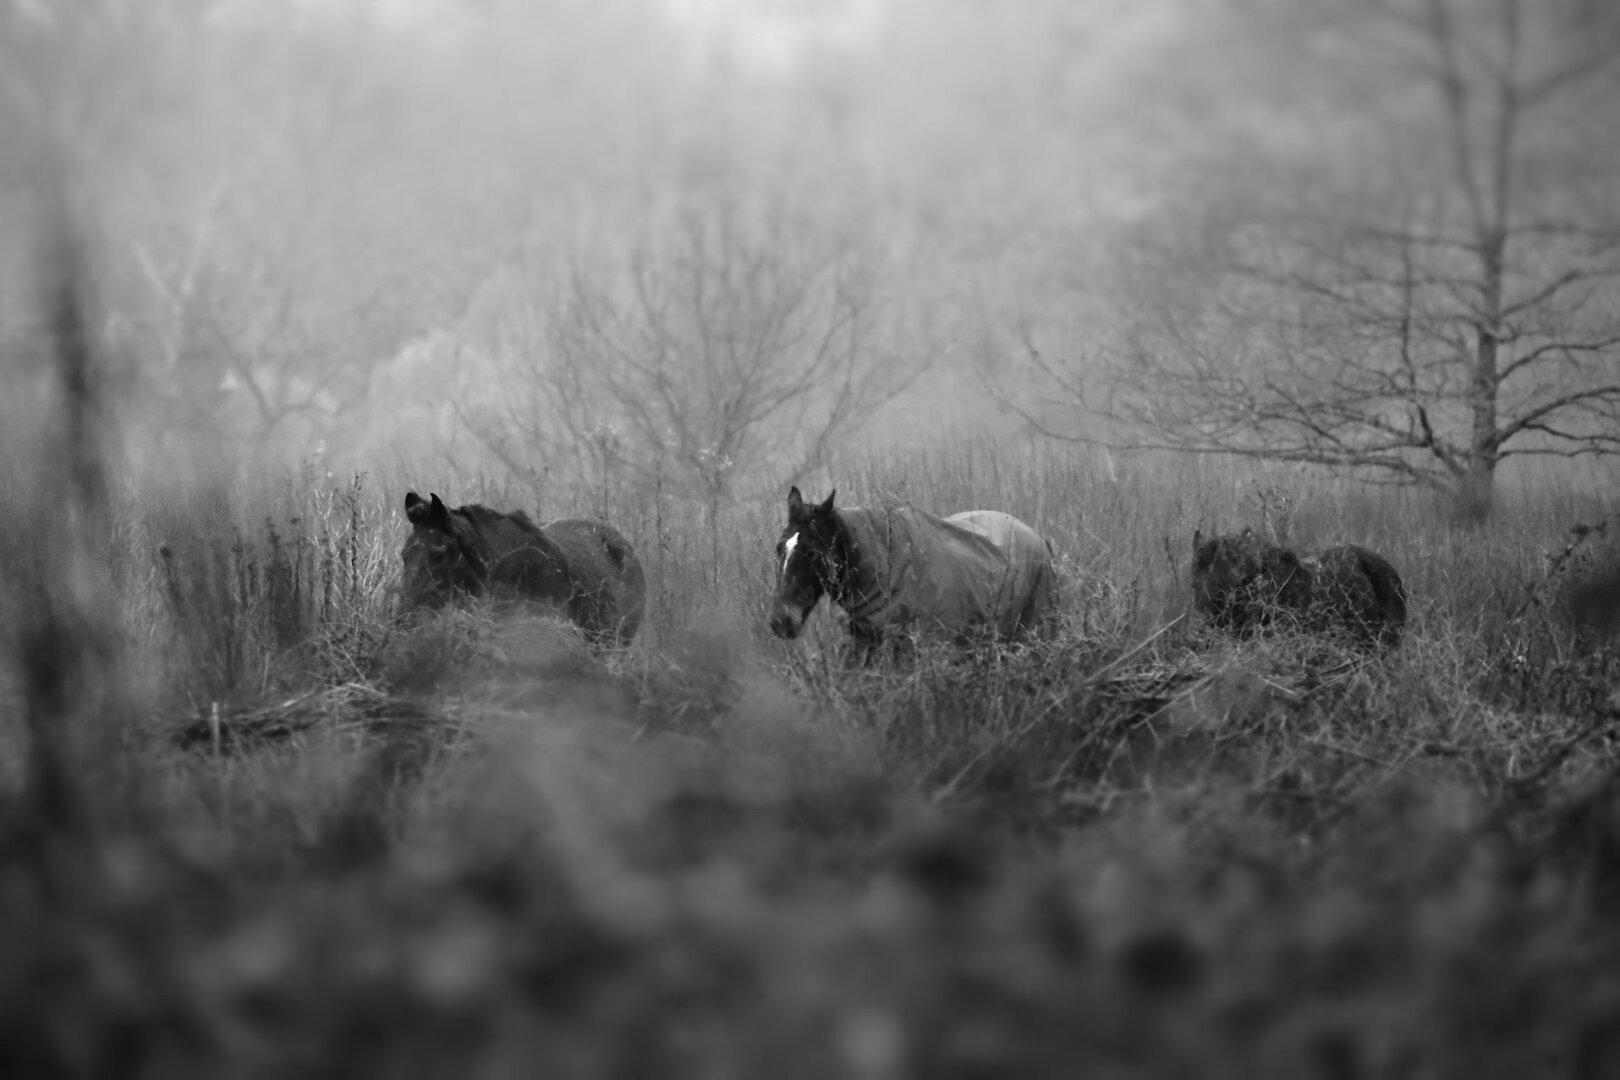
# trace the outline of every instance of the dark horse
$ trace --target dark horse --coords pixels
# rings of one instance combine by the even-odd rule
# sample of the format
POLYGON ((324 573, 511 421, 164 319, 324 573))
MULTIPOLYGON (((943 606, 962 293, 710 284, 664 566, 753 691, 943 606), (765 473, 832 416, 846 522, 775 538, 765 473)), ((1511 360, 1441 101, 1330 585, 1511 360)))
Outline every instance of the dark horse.
POLYGON ((889 630, 930 627, 958 633, 984 629, 1003 637, 1019 637, 1037 629, 1055 609, 1056 579, 1050 544, 1030 526, 1009 515, 994 511, 971 511, 943 518, 912 509, 834 508, 834 494, 818 505, 808 505, 795 486, 788 495, 788 523, 777 546, 778 580, 770 621, 774 634, 793 639, 824 593, 847 612, 849 630, 861 651, 869 654, 889 630))
POLYGON ((1243 635, 1288 625, 1311 630, 1344 632, 1364 643, 1391 647, 1399 642, 1407 615, 1407 599, 1400 575, 1386 559, 1358 545, 1338 545, 1304 556, 1282 546, 1264 542, 1247 527, 1242 533, 1208 537, 1195 531, 1192 576, 1195 606, 1213 625, 1243 635))
POLYGON ((629 643, 641 622, 645 602, 645 575, 628 541, 612 527, 592 520, 568 519, 538 527, 525 512, 502 513, 474 503, 449 510, 435 493, 425 501, 413 491, 406 494, 405 511, 413 529, 401 552, 404 568, 404 599, 408 608, 439 608, 456 594, 490 597, 499 601, 534 601, 560 606, 593 642, 629 643))

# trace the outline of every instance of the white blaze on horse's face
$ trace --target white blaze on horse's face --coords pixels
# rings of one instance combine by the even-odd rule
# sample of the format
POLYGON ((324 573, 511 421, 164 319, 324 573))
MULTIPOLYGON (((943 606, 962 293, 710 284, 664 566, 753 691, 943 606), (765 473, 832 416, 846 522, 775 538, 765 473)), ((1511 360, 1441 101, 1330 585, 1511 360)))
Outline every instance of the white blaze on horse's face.
POLYGON ((771 628, 778 637, 789 638, 796 637, 820 593, 808 590, 803 583, 789 576, 789 567, 802 533, 795 531, 782 542, 782 556, 777 585, 770 621, 771 628))

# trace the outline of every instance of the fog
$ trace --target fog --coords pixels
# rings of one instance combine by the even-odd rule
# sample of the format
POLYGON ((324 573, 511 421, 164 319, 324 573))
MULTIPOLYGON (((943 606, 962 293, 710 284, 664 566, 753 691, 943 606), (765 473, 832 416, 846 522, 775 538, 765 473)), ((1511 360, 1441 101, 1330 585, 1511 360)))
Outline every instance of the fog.
MULTIPOLYGON (((494 472, 544 457, 561 472, 589 468, 589 438, 649 467, 728 459, 775 485, 824 463, 832 446, 918 440, 952 423, 997 432, 1129 432, 1112 380, 1146 354, 1243 365, 1281 340, 1205 318, 1235 302, 1221 275, 1245 244, 1294 271, 1278 221, 1446 224, 1466 201, 1438 158, 1448 114, 1425 65, 1424 41, 1496 41, 1482 6, 1461 4, 1440 33, 1420 5, 1279 4, 1256 0, 1021 0, 619 0, 80 3, 7 0, 1 18, 6 340, 27 339, 33 230, 46 194, 66 201, 93 237, 102 328, 125 409, 128 462, 320 459, 335 469, 438 463, 494 472), (1156 335, 1190 310, 1206 319, 1193 339, 1156 335)), ((1614 90, 1604 73, 1559 111, 1527 117, 1513 146, 1515 187, 1597 237, 1612 238, 1613 123, 1592 106, 1614 90)), ((1615 316, 1609 239, 1577 250, 1526 250, 1526 290, 1565 256, 1594 291, 1557 312, 1603 355, 1615 316)), ((1535 31, 1530 7, 1515 55, 1529 71, 1583 55, 1566 23, 1535 31)), ((1447 374, 1409 401, 1374 402, 1369 413, 1446 421, 1447 374)), ((1590 4, 1569 7, 1593 41, 1614 28, 1590 4)), ((1464 132, 1490 120, 1488 107, 1459 121, 1464 132)), ((1506 403, 1534 406, 1534 385, 1506 403)))

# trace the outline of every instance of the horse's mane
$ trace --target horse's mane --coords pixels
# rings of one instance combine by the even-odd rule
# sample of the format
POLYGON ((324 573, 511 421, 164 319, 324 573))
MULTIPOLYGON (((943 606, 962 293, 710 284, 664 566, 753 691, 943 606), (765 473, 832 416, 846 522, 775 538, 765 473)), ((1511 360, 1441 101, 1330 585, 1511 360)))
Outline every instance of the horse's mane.
POLYGON ((488 529, 508 524, 516 526, 539 537, 541 530, 525 510, 519 510, 508 512, 499 511, 477 503, 459 506, 453 513, 465 516, 481 535, 488 529))

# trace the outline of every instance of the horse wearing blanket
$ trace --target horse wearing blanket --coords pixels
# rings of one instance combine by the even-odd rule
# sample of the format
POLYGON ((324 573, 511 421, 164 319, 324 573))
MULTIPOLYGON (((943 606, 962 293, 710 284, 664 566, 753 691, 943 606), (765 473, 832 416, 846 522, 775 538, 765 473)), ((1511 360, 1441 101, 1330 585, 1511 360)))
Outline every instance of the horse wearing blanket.
POLYGON ((1036 629, 1055 607, 1056 581, 1050 544, 1030 526, 1005 512, 974 510, 943 518, 915 509, 835 508, 833 494, 819 505, 806 504, 796 486, 788 495, 788 523, 777 546, 778 582, 769 625, 777 636, 794 639, 824 593, 845 610, 855 644, 869 652, 891 631, 934 629, 959 634, 987 631, 1003 638, 1021 637, 1036 629))

